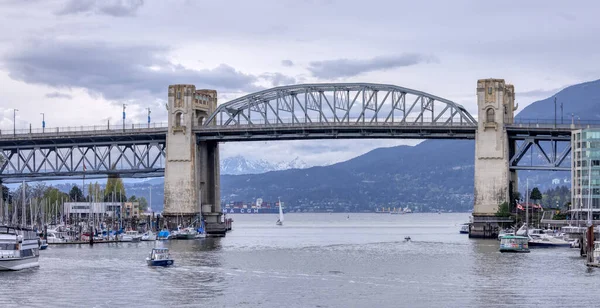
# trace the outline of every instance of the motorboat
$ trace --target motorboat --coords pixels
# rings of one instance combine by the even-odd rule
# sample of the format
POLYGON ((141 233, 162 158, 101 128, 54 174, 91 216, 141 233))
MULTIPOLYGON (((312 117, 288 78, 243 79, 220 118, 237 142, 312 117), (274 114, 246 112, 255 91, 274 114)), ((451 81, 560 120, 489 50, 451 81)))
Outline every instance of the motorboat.
POLYGON ((39 266, 38 258, 39 260, 39 239, 35 231, 29 229, 4 226, 0 226, 0 271, 15 271, 39 266))
POLYGON ((175 233, 175 238, 178 239, 194 239, 198 233, 194 228, 190 227, 186 228, 180 229, 175 233))
POLYGON ((137 231, 133 230, 129 230, 122 234, 120 240, 124 242, 140 242, 142 238, 142 235, 137 231))
POLYGON ((461 226, 459 233, 462 234, 469 234, 469 223, 466 223, 462 225, 461 226))
POLYGON ((500 231, 497 239, 500 241, 501 239, 502 238, 506 236, 513 236, 517 235, 515 232, 509 229, 505 229, 507 230, 502 230, 500 231))
POLYGON ((149 255, 146 259, 148 266, 170 266, 174 264, 174 260, 171 257, 168 248, 153 248, 149 255))
POLYGON ((144 241, 155 241, 157 238, 157 234, 154 233, 150 230, 149 230, 143 234, 142 235, 141 240, 144 241))
POLYGON ((530 247, 541 247, 545 248, 564 247, 571 247, 571 243, 562 239, 551 236, 544 234, 530 234, 528 243, 530 247))
POLYGON ((60 233, 62 232, 53 232, 49 230, 48 229, 47 236, 47 243, 53 244, 56 243, 63 243, 67 241, 65 237, 60 233))
POLYGON ((512 235, 504 235, 500 240, 500 246, 499 251, 503 253, 507 252, 516 253, 526 253, 530 252, 528 244, 529 239, 528 237, 512 235))

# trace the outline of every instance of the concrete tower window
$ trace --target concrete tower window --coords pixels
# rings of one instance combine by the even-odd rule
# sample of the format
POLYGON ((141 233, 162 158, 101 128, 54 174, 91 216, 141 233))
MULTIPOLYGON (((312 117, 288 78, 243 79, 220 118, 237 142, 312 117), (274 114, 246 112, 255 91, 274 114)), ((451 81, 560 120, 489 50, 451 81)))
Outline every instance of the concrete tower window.
POLYGON ((488 94, 490 94, 491 96, 492 92, 492 87, 488 87, 488 94))
POLYGON ((176 113, 175 118, 175 126, 177 127, 181 127, 182 119, 183 116, 181 112, 177 112, 179 113, 176 113))
POLYGON ((495 122, 495 113, 493 108, 488 108, 486 111, 486 122, 491 123, 491 122, 495 122))

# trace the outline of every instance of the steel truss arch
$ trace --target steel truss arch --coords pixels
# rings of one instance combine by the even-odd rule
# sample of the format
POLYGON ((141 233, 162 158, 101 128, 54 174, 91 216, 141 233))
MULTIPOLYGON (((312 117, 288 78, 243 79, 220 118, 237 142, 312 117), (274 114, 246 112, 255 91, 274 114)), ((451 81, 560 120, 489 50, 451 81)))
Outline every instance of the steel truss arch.
POLYGON ((392 85, 364 83, 328 83, 324 84, 306 84, 276 87, 247 95, 220 105, 203 124, 206 129, 228 126, 262 126, 269 127, 284 126, 331 125, 382 124, 448 126, 475 126, 477 122, 464 107, 449 100, 419 91, 392 85))

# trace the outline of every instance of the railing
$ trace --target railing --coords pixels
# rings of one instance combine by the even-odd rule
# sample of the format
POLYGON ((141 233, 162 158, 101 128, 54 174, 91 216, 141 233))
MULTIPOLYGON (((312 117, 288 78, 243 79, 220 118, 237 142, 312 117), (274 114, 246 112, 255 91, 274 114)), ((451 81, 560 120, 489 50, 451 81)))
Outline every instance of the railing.
POLYGON ((83 126, 56 127, 48 128, 34 128, 10 130, 0 130, 0 137, 20 136, 27 135, 35 135, 39 134, 46 135, 55 135, 67 133, 75 133, 79 134, 107 132, 126 132, 134 130, 138 130, 162 128, 166 128, 168 127, 167 123, 159 122, 161 123, 131 124, 126 124, 125 126, 117 124, 115 125, 105 125, 83 126))
POLYGON ((202 129, 219 130, 251 128, 300 128, 307 127, 307 128, 340 126, 361 127, 367 126, 372 127, 455 127, 476 128, 476 125, 456 120, 451 122, 445 123, 446 119, 438 119, 435 123, 428 119, 422 122, 414 118, 408 118, 403 121, 397 120, 394 122, 386 121, 385 117, 376 122, 366 118, 364 122, 356 118, 347 119, 343 121, 334 121, 331 119, 326 119, 330 122, 323 121, 315 122, 310 122, 304 118, 298 118, 293 124, 291 119, 283 123, 278 123, 277 119, 255 120, 251 123, 236 124, 233 122, 227 125, 222 124, 202 126, 202 129))
POLYGON ((552 128, 578 129, 585 128, 591 128, 600 127, 600 120, 586 120, 576 119, 572 121, 563 121, 562 124, 560 120, 550 119, 530 119, 516 118, 511 126, 526 127, 552 128))

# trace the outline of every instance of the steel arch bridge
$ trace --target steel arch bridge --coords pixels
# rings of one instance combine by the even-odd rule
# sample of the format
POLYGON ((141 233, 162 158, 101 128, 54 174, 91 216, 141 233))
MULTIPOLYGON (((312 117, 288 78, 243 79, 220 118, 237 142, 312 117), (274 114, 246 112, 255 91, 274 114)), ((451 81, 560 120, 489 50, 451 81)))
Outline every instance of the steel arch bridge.
POLYGON ((434 138, 473 139, 477 122, 464 107, 451 101, 424 92, 392 85, 364 83, 330 83, 326 84, 306 84, 276 87, 244 96, 221 105, 207 118, 202 127, 195 130, 200 139, 230 141, 284 139, 357 138, 434 138))

